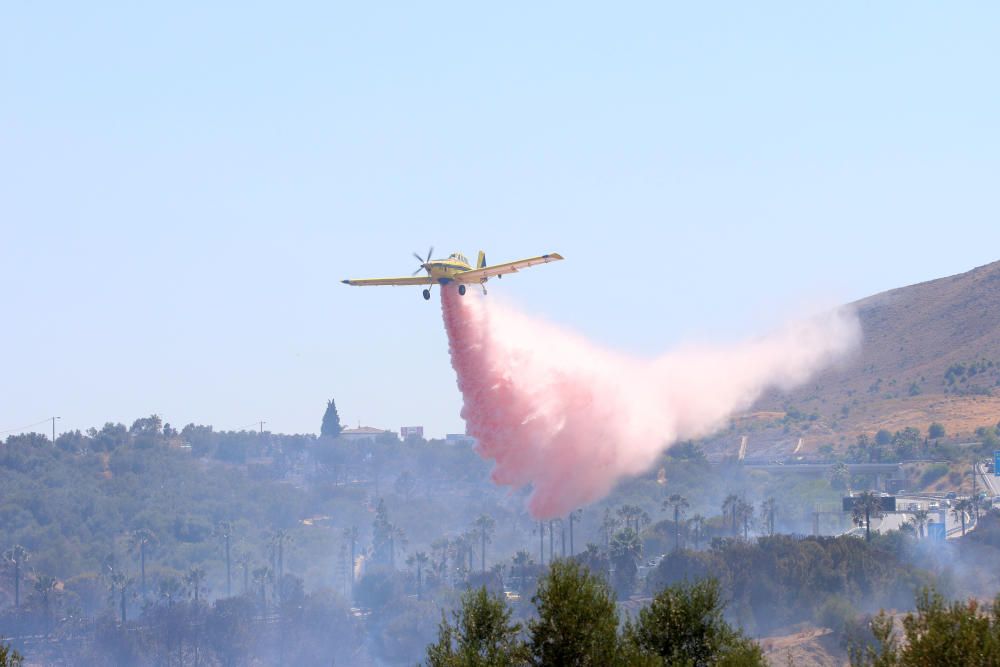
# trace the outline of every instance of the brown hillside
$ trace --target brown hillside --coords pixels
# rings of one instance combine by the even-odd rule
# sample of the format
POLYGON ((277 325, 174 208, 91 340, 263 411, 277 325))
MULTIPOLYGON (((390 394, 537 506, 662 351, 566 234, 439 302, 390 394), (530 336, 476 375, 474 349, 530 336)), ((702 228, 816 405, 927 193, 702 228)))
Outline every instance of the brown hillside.
POLYGON ((942 422, 949 434, 970 436, 978 426, 995 425, 1000 419, 1000 261, 965 273, 888 291, 854 302, 862 325, 863 338, 859 352, 838 367, 823 372, 808 385, 788 394, 771 393, 759 401, 752 413, 737 419, 730 431, 713 440, 727 449, 741 435, 748 435, 750 456, 788 453, 802 437, 804 453, 828 443, 840 446, 853 441, 859 432, 873 433, 882 427, 893 431, 912 425, 924 431, 931 422, 942 422))

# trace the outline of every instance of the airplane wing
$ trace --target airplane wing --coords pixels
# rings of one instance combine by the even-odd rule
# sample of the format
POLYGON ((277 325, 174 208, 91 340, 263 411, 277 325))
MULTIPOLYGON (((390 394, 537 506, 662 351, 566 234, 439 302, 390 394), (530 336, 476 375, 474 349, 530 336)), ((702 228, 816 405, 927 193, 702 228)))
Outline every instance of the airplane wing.
POLYGON ((557 253, 550 253, 541 256, 490 266, 478 269, 474 269, 458 274, 455 279, 459 282, 476 282, 482 279, 517 272, 522 269, 541 264, 564 259, 557 253))
POLYGON ((345 284, 356 286, 379 286, 383 285, 398 286, 427 285, 437 284, 437 280, 427 276, 421 277, 406 277, 384 278, 358 279, 349 279, 341 281, 345 284))

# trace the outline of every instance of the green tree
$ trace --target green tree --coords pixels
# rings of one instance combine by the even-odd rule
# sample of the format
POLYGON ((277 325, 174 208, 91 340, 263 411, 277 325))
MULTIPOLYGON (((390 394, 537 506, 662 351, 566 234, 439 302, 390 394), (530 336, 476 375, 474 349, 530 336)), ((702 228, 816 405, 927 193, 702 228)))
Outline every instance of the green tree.
POLYGON ((663 503, 664 509, 672 509, 675 535, 675 542, 674 549, 677 550, 680 548, 679 542, 680 536, 680 521, 684 513, 690 506, 688 500, 681 495, 675 493, 668 497, 663 503))
POLYGON ((328 437, 335 438, 339 436, 343 429, 335 403, 334 399, 329 399, 323 417, 321 427, 321 437, 328 437))
POLYGON ((650 605, 640 610, 637 622, 627 624, 623 634, 626 642, 634 644, 638 652, 658 656, 664 665, 705 666, 714 665, 765 666, 767 663, 759 646, 725 621, 723 617, 724 606, 718 582, 714 579, 707 579, 694 583, 678 583, 666 588, 656 595, 650 605))
POLYGON ((865 491, 854 497, 852 509, 852 520, 859 527, 864 526, 865 529, 866 541, 870 541, 871 537, 870 526, 872 517, 881 519, 885 514, 881 504, 881 498, 877 493, 870 491, 865 491))
POLYGON ((254 612, 252 601, 242 598, 228 598, 216 601, 206 618, 204 624, 207 643, 211 646, 225 667, 233 667, 244 663, 245 657, 252 645, 254 612))
POLYGON ((939 439, 945 437, 945 427, 941 423, 935 422, 928 427, 928 434, 929 438, 934 439, 939 439))
MULTIPOLYGON (((618 619, 614 596, 603 580, 572 560, 560 560, 552 563, 547 574, 540 580, 538 590, 533 600, 537 610, 537 618, 529 623, 530 645, 533 665, 566 667, 581 666, 604 666, 618 663, 619 652, 618 619)), ((630 528, 621 532, 635 533, 630 528)))
POLYGON ((23 663, 23 656, 15 650, 11 648, 9 644, 0 643, 0 667, 22 667, 23 663))
POLYGON ((850 472, 846 464, 842 461, 833 465, 830 471, 830 482, 831 488, 838 490, 849 489, 851 480, 850 472))
POLYGON ((17 543, 4 553, 4 561, 13 569, 13 573, 15 592, 15 609, 20 609, 20 588, 23 568, 30 559, 30 552, 24 547, 17 543))
POLYGON ((454 622, 450 623, 442 612, 437 642, 427 648, 427 664, 431 667, 511 667, 529 664, 530 655, 526 646, 520 641, 521 625, 511 622, 512 612, 501 597, 489 594, 484 587, 464 592, 458 610, 452 612, 454 622))
POLYGON ((880 446, 886 446, 890 444, 894 435, 889 430, 885 429, 881 429, 876 432, 874 440, 876 444, 880 446))
POLYGON ((485 564, 486 546, 488 542, 491 542, 495 527, 495 522, 493 518, 486 514, 482 514, 474 521, 474 525, 479 534, 481 545, 481 571, 486 572, 485 564))
POLYGON ((871 629, 876 641, 875 645, 851 647, 851 664, 855 667, 918 667, 944 665, 977 665, 990 666, 1000 664, 1000 595, 994 601, 992 607, 982 606, 975 600, 946 602, 942 596, 932 589, 923 589, 916 597, 916 613, 907 613, 902 622, 904 641, 899 641, 895 635, 893 618, 882 612, 871 621, 871 629))

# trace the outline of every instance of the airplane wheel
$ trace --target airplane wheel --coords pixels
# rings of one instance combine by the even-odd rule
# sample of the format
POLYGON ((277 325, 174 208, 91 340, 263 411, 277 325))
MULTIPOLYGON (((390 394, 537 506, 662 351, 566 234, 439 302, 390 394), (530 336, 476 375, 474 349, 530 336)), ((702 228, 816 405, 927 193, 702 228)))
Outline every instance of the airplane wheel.
POLYGON ((431 297, 430 291, 429 289, 425 289, 424 291, 423 289, 423 298, 426 300, 430 300, 430 295, 431 297))
POLYGON ((466 287, 463 283, 463 285, 459 285, 458 290, 459 294, 464 296, 466 292, 466 287))

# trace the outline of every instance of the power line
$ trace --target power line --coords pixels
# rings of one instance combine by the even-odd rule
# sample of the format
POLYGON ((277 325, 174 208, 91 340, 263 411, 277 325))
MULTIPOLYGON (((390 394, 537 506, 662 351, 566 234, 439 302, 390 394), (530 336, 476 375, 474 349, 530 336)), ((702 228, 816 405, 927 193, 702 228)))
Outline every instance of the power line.
POLYGON ((23 431, 36 426, 50 422, 53 419, 50 417, 37 422, 22 427, 16 428, 0 431, 0 435, 23 431))

